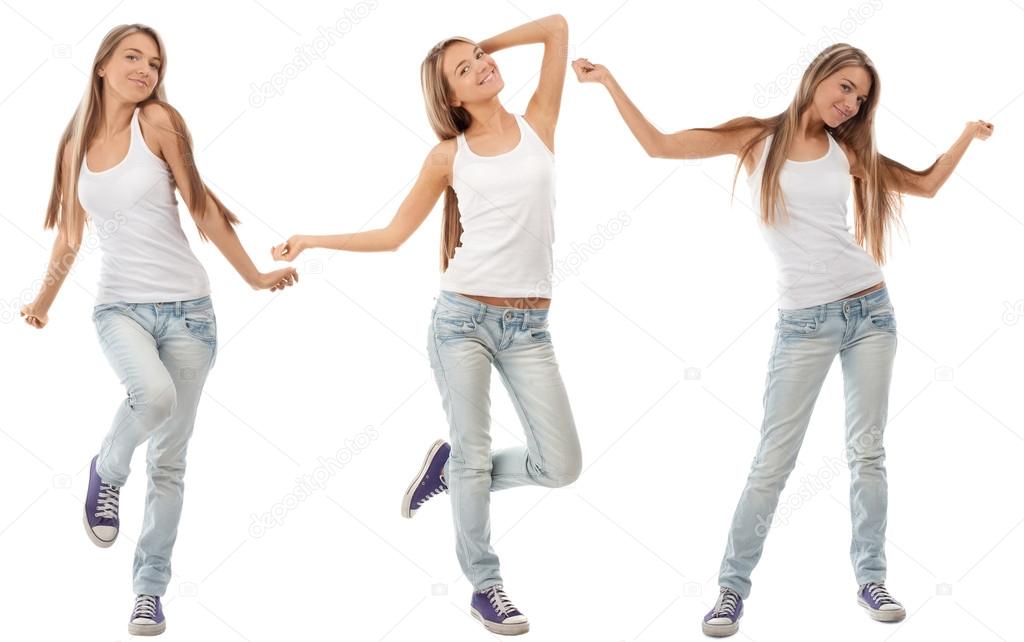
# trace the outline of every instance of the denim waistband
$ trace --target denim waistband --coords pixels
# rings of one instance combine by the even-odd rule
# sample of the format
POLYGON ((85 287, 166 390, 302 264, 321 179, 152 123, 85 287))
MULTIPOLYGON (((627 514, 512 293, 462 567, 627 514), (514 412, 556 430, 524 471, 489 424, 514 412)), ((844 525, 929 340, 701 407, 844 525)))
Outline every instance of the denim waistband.
POLYGON ((148 302, 144 303, 140 302, 116 302, 94 305, 94 312, 110 308, 124 307, 135 310, 141 307, 151 308, 158 313, 162 311, 179 316, 188 311, 212 308, 212 298, 209 295, 195 299, 180 301, 158 302, 148 302))
POLYGON ((549 309, 529 309, 491 305, 457 293, 445 290, 441 290, 436 300, 438 305, 451 310, 460 311, 472 315, 479 323, 487 319, 503 319, 507 322, 519 321, 524 326, 532 322, 537 323, 547 321, 549 309))
POLYGON ((827 303, 799 309, 790 309, 780 310, 780 313, 786 313, 790 314, 802 311, 807 312, 816 312, 820 314, 826 314, 830 312, 849 312, 854 309, 866 315, 873 308, 889 303, 889 296, 887 287, 883 286, 882 288, 864 295, 850 297, 827 303))

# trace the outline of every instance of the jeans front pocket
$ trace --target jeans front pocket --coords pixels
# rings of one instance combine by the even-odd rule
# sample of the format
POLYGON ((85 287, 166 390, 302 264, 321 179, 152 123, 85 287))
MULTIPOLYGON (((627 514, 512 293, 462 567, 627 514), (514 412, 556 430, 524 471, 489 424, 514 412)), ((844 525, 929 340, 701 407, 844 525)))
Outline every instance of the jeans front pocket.
POLYGON ((893 305, 887 300, 877 305, 873 306, 869 309, 869 315, 872 323, 876 328, 888 331, 895 332, 897 331, 893 305))
POLYGON ((813 336, 819 327, 816 311, 812 309, 801 309, 788 311, 780 309, 778 322, 776 326, 781 336, 785 338, 796 338, 813 336))
POLYGON ((216 344, 217 337, 216 324, 216 318, 212 308, 203 309, 190 310, 185 313, 183 319, 183 323, 187 332, 192 337, 210 344, 216 344))
POLYGON ((531 341, 539 343, 547 343, 551 342, 551 335, 548 329, 548 323, 546 319, 542 321, 528 322, 525 332, 531 341))
POLYGON ((439 307, 435 312, 433 322, 433 328, 435 336, 438 340, 444 341, 448 339, 470 335, 476 330, 476 322, 472 315, 439 307))

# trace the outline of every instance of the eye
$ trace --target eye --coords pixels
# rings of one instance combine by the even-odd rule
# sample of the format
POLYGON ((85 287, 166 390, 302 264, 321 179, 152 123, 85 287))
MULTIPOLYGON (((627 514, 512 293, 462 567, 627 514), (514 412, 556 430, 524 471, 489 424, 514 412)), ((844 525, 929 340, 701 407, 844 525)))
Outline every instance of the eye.
POLYGON ((159 65, 155 63, 150 63, 150 67, 157 71, 159 71, 159 65))
POLYGON ((132 54, 128 54, 127 53, 126 58, 133 61, 138 59, 138 57, 136 55, 132 54))

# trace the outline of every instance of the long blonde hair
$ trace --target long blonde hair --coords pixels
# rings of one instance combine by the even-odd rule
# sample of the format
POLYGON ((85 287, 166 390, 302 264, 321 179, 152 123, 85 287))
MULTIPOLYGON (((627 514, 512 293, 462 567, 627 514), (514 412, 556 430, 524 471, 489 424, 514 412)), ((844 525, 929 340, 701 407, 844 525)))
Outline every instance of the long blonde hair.
MULTIPOLYGON (((200 219, 206 214, 207 194, 211 197, 221 215, 231 224, 238 224, 238 220, 206 187, 200 177, 193 157, 191 137, 180 114, 167 103, 163 84, 167 63, 166 51, 162 39, 153 28, 138 23, 114 27, 103 39, 94 57, 89 84, 79 105, 61 137, 56 156, 54 178, 46 214, 45 229, 58 228, 70 245, 77 246, 81 240, 78 235, 83 226, 85 214, 78 201, 78 179, 88 144, 98 133, 102 117, 102 90, 104 79, 98 75, 99 67, 106 62, 124 38, 135 33, 145 33, 156 42, 161 63, 156 83, 150 97, 139 104, 138 108, 157 103, 166 109, 181 155, 185 160, 190 186, 187 201, 194 218, 200 219), (69 159, 68 171, 65 175, 63 160, 66 153, 69 159)), ((205 241, 206 237, 200 228, 199 234, 205 241)))
POLYGON ((824 79, 844 67, 855 66, 863 68, 871 77, 871 88, 856 115, 834 128, 826 126, 827 132, 840 143, 845 143, 856 155, 863 177, 853 176, 853 193, 855 236, 857 243, 866 249, 878 264, 885 263, 890 229, 900 223, 901 196, 897 188, 900 173, 922 176, 930 173, 936 164, 923 171, 913 170, 877 152, 874 136, 874 118, 880 95, 880 80, 874 64, 862 50, 845 43, 839 43, 822 50, 806 69, 792 101, 786 111, 769 118, 741 117, 711 129, 728 131, 751 128, 758 132, 741 148, 736 174, 757 143, 771 135, 773 140, 768 152, 760 188, 761 216, 763 224, 770 225, 777 221, 779 208, 785 206, 779 183, 779 176, 798 128, 802 114, 810 107, 816 89, 824 79))
MULTIPOLYGON (((463 42, 476 46, 476 42, 464 37, 453 37, 441 41, 432 48, 421 64, 421 83, 428 119, 433 130, 441 141, 452 139, 467 130, 472 120, 468 111, 462 107, 453 106, 451 103, 454 98, 451 87, 444 73, 443 64, 443 55, 448 46, 457 42, 463 42)), ((460 220, 457 196, 451 185, 445 189, 444 208, 441 241, 441 270, 445 271, 457 247, 461 245, 462 226, 460 220)))

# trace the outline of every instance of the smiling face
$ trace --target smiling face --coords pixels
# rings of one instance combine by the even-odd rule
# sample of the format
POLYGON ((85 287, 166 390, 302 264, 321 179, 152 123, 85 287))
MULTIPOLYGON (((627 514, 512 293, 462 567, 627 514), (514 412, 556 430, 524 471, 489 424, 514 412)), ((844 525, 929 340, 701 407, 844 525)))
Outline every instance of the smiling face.
POLYGON ((112 92, 126 102, 138 103, 150 97, 160 78, 162 61, 157 43, 153 38, 144 33, 134 33, 120 40, 108 58, 99 66, 98 73, 103 79, 105 89, 112 92))
POLYGON ((505 85, 494 59, 477 46, 466 42, 455 42, 446 48, 442 59, 443 71, 452 91, 452 106, 461 106, 472 103, 485 102, 495 97, 505 85))
POLYGON ((826 125, 831 128, 835 128, 854 117, 867 101, 872 87, 872 79, 869 71, 860 66, 847 66, 838 70, 824 79, 815 90, 813 98, 813 105, 826 125))

